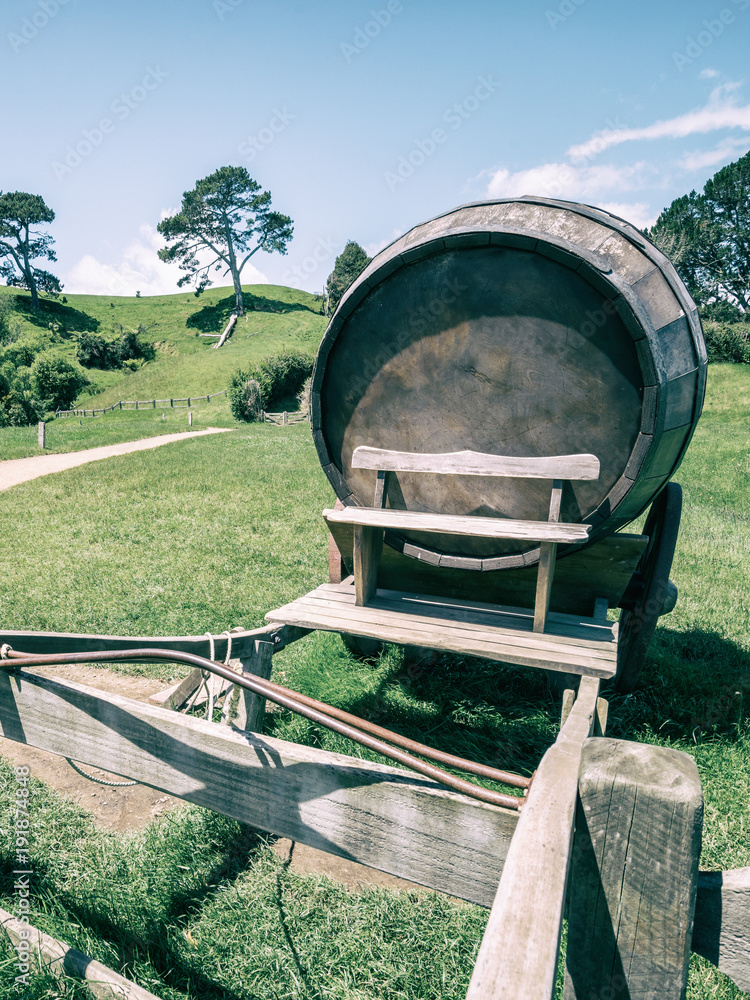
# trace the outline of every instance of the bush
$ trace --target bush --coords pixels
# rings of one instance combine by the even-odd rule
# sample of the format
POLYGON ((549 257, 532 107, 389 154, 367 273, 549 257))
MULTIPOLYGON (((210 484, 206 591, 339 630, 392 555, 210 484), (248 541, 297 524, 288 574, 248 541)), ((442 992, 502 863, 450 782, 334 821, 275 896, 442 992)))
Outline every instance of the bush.
POLYGON ((31 382, 39 404, 43 410, 67 409, 71 406, 80 392, 88 383, 85 375, 64 359, 45 352, 37 357, 31 368, 31 382))
POLYGON ((256 420, 262 409, 270 411, 297 396, 312 373, 315 358, 300 351, 289 351, 266 358, 249 370, 237 370, 232 374, 228 387, 228 394, 231 411, 237 420, 256 420))
POLYGON ((141 324, 136 331, 123 331, 121 326, 118 340, 107 340, 101 335, 88 332, 79 333, 76 357, 81 365, 102 370, 116 369, 124 366, 126 362, 139 360, 143 362, 154 359, 155 353, 153 346, 145 339, 148 334, 147 328, 141 324))
POLYGON ((706 322, 704 326, 704 333, 709 361, 720 361, 750 364, 750 324, 744 323, 722 323, 706 322))

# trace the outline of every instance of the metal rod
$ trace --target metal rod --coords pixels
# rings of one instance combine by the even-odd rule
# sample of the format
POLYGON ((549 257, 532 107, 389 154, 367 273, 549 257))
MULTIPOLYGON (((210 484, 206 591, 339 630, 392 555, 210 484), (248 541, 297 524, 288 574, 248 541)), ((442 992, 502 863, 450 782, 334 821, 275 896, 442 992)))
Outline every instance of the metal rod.
MULTIPOLYGON (((373 727, 388 736, 380 739, 363 730, 373 725, 346 713, 340 713, 357 722, 355 726, 335 717, 340 711, 283 687, 250 674, 239 674, 224 665, 194 654, 151 648, 59 654, 28 654, 15 650, 6 650, 6 655, 14 667, 56 665, 68 663, 129 662, 135 659, 185 663, 210 671, 279 705, 461 793, 501 807, 519 809, 523 802, 523 798, 486 789, 459 778, 386 743, 385 738, 399 744, 408 743, 413 747, 422 746, 379 727, 373 727)), ((442 753, 425 747, 430 756, 442 753)), ((461 768, 465 765, 484 767, 462 760, 461 768)), ((505 783, 505 772, 496 772, 504 776, 498 779, 505 783)))

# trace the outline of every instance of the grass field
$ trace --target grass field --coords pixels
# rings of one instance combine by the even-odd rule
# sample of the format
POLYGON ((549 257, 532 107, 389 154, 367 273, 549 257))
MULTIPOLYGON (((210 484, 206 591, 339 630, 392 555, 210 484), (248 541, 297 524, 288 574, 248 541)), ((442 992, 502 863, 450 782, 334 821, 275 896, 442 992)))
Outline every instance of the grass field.
POLYGON ((200 336, 205 333, 221 333, 234 305, 234 295, 226 288, 210 288, 198 299, 191 293, 145 297, 66 295, 66 301, 43 298, 39 314, 30 310, 28 293, 0 286, 0 297, 12 296, 15 307, 14 318, 22 324, 23 333, 48 338, 51 349, 73 361, 75 354, 77 332, 95 332, 114 338, 119 327, 132 331, 142 324, 147 330, 146 339, 156 345, 156 359, 135 372, 84 369, 92 384, 78 400, 80 406, 106 406, 121 399, 153 399, 205 394, 225 389, 230 372, 287 348, 315 353, 325 328, 326 320, 321 314, 322 301, 309 293, 282 286, 256 285, 243 288, 246 313, 238 322, 230 340, 218 351, 211 348, 216 341, 200 336))
MULTIPOLYGON (((254 831, 193 807, 165 816, 137 835, 105 834, 76 806, 38 785, 32 798, 34 922, 168 999, 317 998, 459 999, 465 992, 487 912, 431 893, 375 889, 355 894, 323 877, 294 875, 254 831)), ((305 425, 283 428, 249 424, 233 432, 75 469, 0 493, 1 620, 6 628, 141 634, 192 634, 261 624, 264 613, 322 582, 327 572, 326 532, 319 512, 332 498, 305 425)), ((703 782, 706 803, 702 868, 750 866, 750 724, 750 624, 748 552, 750 541, 750 368, 712 364, 706 410, 677 479, 686 493, 683 520, 673 572, 681 594, 675 612, 662 619, 637 692, 626 697, 611 693, 608 735, 674 747, 694 756, 703 782)), ((540 673, 442 655, 429 671, 406 663, 400 650, 391 647, 374 665, 355 661, 336 637, 316 633, 274 657, 276 679, 444 749, 529 772, 556 734, 558 713, 540 673)), ((267 716, 267 731, 280 737, 362 756, 369 754, 283 711, 267 716)), ((692 958, 688 998, 736 1000, 743 995, 705 962, 692 958)), ((13 857, 7 840, 0 845, 0 905, 12 910, 13 857)), ((11 955, 0 967, 0 998, 15 996, 11 955)), ((52 995, 41 980, 24 994, 33 1000, 52 995)), ((4 798, 0 828, 7 829, 9 804, 4 798)))

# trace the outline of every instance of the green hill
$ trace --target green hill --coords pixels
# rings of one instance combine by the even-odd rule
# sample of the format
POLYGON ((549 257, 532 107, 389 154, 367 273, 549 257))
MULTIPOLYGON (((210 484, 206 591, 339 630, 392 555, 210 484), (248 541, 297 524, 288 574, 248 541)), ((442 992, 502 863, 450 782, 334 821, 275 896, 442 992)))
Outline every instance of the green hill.
POLYGON ((120 331, 146 327, 145 338, 156 346, 156 358, 134 372, 124 370, 106 371, 84 368, 91 385, 77 401, 77 405, 106 406, 118 400, 181 397, 214 392, 225 389, 230 372, 286 348, 315 353, 326 325, 320 298, 303 291, 276 285, 254 285, 243 287, 246 312, 237 323, 232 337, 220 350, 213 350, 214 340, 200 335, 222 333, 234 306, 234 294, 227 287, 210 289, 198 298, 190 293, 143 297, 87 295, 72 295, 43 299, 38 314, 31 310, 29 292, 0 286, 0 299, 10 299, 11 310, 5 312, 20 337, 36 339, 71 361, 75 361, 77 333, 94 332, 113 339, 120 331))

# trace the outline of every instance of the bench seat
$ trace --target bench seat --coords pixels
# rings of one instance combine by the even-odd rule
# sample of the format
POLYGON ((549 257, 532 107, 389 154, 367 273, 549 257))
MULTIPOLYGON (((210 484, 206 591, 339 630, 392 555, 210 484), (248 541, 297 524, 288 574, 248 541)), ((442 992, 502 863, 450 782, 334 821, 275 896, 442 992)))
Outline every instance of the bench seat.
POLYGON ((327 509, 322 512, 327 522, 341 523, 385 529, 420 531, 499 539, 525 540, 538 542, 571 543, 586 542, 590 531, 590 525, 516 520, 500 518, 443 514, 402 510, 355 507, 346 507, 339 510, 327 509))
POLYGON ((302 597, 266 615, 267 621, 310 629, 333 631, 384 641, 476 656, 506 663, 603 678, 613 677, 616 671, 618 625, 602 617, 595 619, 551 612, 547 616, 546 630, 542 634, 533 630, 534 610, 379 589, 365 606, 356 606, 354 584, 350 578, 339 584, 324 584, 302 597))

